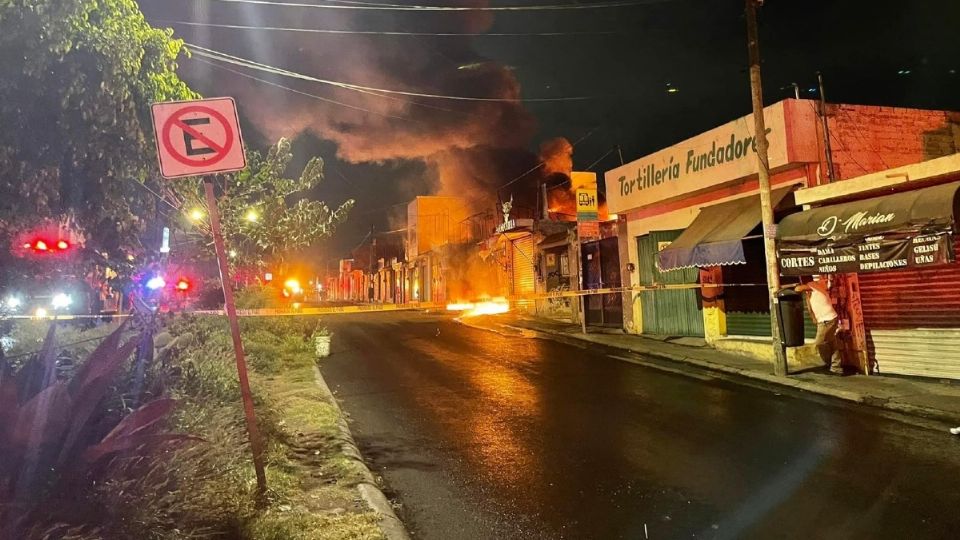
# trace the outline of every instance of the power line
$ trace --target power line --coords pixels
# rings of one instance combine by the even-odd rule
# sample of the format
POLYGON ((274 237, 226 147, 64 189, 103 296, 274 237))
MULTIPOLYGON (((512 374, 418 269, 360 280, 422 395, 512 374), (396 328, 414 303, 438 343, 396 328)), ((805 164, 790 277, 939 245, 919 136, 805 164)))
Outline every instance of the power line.
MULTIPOLYGON (((191 58, 191 59, 234 74, 246 78, 265 84, 289 91, 296 94, 363 112, 393 119, 407 121, 417 124, 422 124, 422 122, 413 118, 403 117, 380 112, 299 90, 264 79, 259 78, 200 58, 191 58)), ((448 108, 421 103, 415 101, 372 92, 360 92, 370 95, 421 107, 467 116, 480 116, 475 113, 454 110, 448 108)))
POLYGON ((396 36, 467 37, 497 37, 564 36, 609 35, 621 33, 616 31, 583 31, 531 32, 471 32, 465 33, 443 32, 416 32, 349 30, 303 28, 289 27, 259 26, 171 20, 159 19, 157 23, 197 27, 205 27, 226 29, 301 33, 347 35, 396 36))
POLYGON ((615 145, 589 165, 585 170, 589 171, 600 162, 608 156, 614 151, 617 150, 618 147, 615 145))
POLYGON ((560 102, 583 101, 595 98, 591 96, 582 96, 547 98, 495 98, 460 96, 404 91, 372 87, 313 77, 296 72, 257 62, 193 44, 186 43, 192 53, 209 59, 241 66, 247 68, 332 86, 340 88, 374 95, 378 93, 435 99, 476 102, 560 102))
MULTIPOLYGON (((545 161, 541 160, 538 164, 520 175, 497 188, 498 195, 500 190, 509 186, 537 170, 545 165, 545 161)), ((570 145, 574 147, 592 135, 600 126, 598 125, 582 136, 570 145)))
POLYGON ((339 4, 314 4, 298 2, 286 2, 263 0, 208 0, 225 3, 262 5, 276 7, 288 7, 322 9, 391 11, 424 12, 465 12, 488 11, 510 11, 514 12, 535 11, 595 10, 628 7, 637 7, 645 5, 662 3, 673 0, 646 0, 601 2, 589 4, 546 4, 523 6, 516 5, 508 6, 448 6, 426 5, 409 5, 378 3, 369 3, 356 1, 338 0, 339 4))
POLYGON ((355 110, 384 117, 415 122, 414 120, 375 111, 358 106, 346 103, 314 94, 302 91, 289 87, 264 79, 240 72, 204 59, 193 58, 193 60, 207 64, 219 69, 265 84, 289 91, 303 96, 355 110))

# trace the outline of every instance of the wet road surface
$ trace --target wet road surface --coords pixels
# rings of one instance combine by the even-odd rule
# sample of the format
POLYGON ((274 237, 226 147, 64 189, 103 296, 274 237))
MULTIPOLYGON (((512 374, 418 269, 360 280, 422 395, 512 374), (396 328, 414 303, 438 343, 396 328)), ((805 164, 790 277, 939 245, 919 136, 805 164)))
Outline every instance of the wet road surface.
POLYGON ((511 337, 467 327, 440 316, 406 313, 330 317, 327 321, 334 332, 333 355, 322 362, 320 370, 350 416, 353 434, 372 468, 386 479, 389 495, 400 503, 399 513, 416 539, 582 538, 672 539, 677 538, 960 538, 960 438, 902 423, 855 406, 777 393, 702 376, 693 379, 611 359, 609 351, 521 337, 511 337))

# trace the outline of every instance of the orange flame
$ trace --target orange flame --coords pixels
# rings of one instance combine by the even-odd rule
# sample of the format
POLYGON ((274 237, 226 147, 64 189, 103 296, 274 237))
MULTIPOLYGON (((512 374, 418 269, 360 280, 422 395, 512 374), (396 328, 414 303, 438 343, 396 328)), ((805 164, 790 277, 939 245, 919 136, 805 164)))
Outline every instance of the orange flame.
POLYGON ((447 311, 457 311, 462 312, 461 317, 474 317, 484 315, 500 314, 509 312, 510 308, 508 300, 502 297, 499 297, 474 303, 464 302, 451 303, 447 305, 447 311))

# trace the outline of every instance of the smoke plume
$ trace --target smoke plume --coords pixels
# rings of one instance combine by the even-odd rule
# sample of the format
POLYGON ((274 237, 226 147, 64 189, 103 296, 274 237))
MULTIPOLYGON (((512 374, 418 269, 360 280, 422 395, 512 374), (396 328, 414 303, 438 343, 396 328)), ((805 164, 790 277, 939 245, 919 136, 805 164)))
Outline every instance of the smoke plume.
MULTIPOLYGON (((260 62, 321 78, 372 87, 440 95, 504 98, 508 101, 464 101, 366 93, 301 81, 231 66, 226 67, 297 91, 284 90, 193 59, 182 61, 185 78, 208 95, 227 94, 236 96, 243 112, 272 140, 306 131, 337 144, 339 158, 346 161, 384 163, 396 160, 422 160, 433 168, 435 187, 441 193, 465 195, 478 205, 494 185, 520 173, 526 163, 536 163, 535 157, 521 150, 527 146, 535 129, 533 118, 517 100, 522 90, 513 72, 473 51, 470 37, 354 35, 256 31, 173 25, 186 41, 260 62)), ((184 0, 141 0, 149 18, 254 26, 332 29, 473 32, 487 30, 494 20, 489 12, 445 12, 418 14, 199 2, 184 0)), ((487 0, 451 0, 445 4, 461 6, 487 5, 487 0)))

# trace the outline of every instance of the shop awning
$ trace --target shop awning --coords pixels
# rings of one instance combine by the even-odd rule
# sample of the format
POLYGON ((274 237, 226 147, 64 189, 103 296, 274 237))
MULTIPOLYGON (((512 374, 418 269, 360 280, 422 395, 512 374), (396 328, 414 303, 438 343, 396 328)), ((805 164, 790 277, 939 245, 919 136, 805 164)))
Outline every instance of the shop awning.
POLYGON ((953 225, 955 212, 955 195, 960 187, 960 182, 942 185, 852 202, 821 207, 794 214, 783 219, 778 227, 778 237, 782 241, 808 244, 821 242, 825 240, 836 241, 846 237, 867 236, 896 231, 918 231, 924 228, 949 226, 953 225))
POLYGON ((560 246, 568 244, 569 242, 568 232, 562 231, 547 236, 538 243, 541 248, 548 248, 560 246))
POLYGON ((778 254, 782 275, 804 275, 816 273, 865 272, 945 263, 954 260, 952 237, 957 214, 959 182, 947 184, 808 210, 786 217, 778 226, 778 254))
MULTIPOLYGON (((759 193, 704 208, 685 231, 675 241, 658 253, 658 264, 661 271, 684 268, 739 264, 746 264, 742 241, 761 221, 761 210, 759 193)), ((771 191, 772 206, 776 207, 796 186, 791 186, 771 191)))

